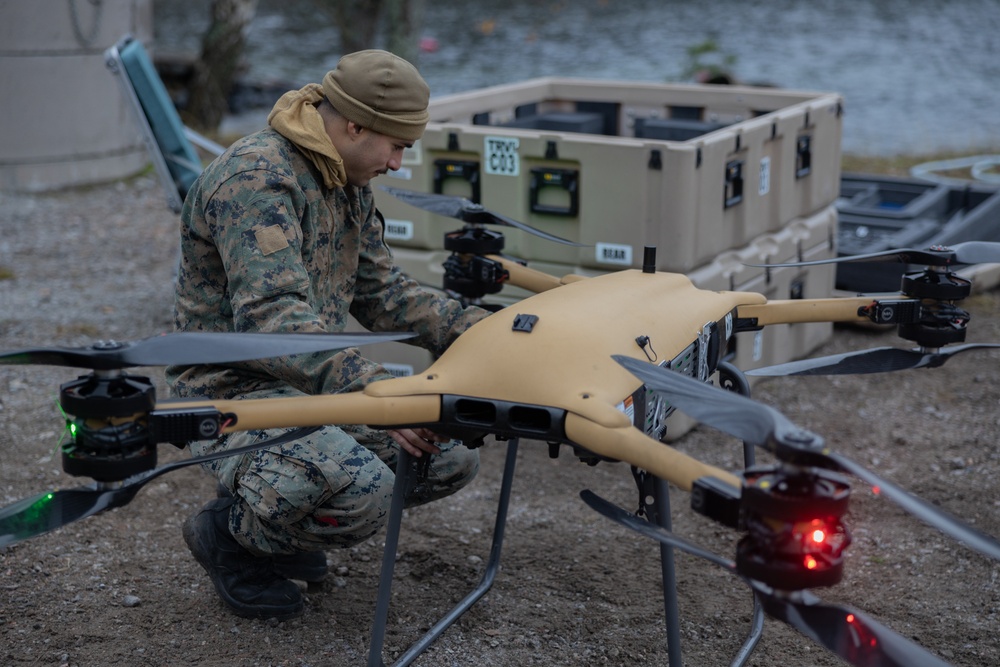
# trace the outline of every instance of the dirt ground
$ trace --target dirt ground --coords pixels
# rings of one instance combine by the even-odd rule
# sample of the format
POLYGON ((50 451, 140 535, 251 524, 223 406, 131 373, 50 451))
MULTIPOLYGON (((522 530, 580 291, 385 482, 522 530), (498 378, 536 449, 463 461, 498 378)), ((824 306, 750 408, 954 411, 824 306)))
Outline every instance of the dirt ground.
MULTIPOLYGON (((226 610, 181 540, 180 526, 215 490, 207 474, 190 467, 154 480, 127 506, 0 551, 0 663, 7 665, 134 665, 333 666, 365 664, 384 534, 356 548, 328 553, 332 576, 308 593, 305 616, 283 623, 239 619, 226 610)), ((637 490, 626 464, 583 465, 566 448, 553 460, 543 443, 521 442, 500 571, 492 589, 415 663, 423 667, 478 665, 668 665, 658 546, 594 513, 580 500, 579 491, 587 488, 630 510, 638 506, 637 490)), ((0 350, 41 345, 86 345, 98 339, 134 340, 168 330, 176 220, 152 177, 47 196, 0 195, 0 350)), ((1000 535, 1000 473, 997 353, 959 355, 942 368, 876 376, 772 380, 755 386, 755 397, 826 437, 831 446, 993 535, 1000 535)), ((856 482, 847 521, 853 536, 842 583, 816 592, 825 600, 856 606, 955 665, 1000 665, 1000 567, 918 522, 856 482)), ((505 450, 503 443, 487 442, 481 477, 453 499, 407 511, 399 547, 385 657, 390 663, 478 582, 486 565, 505 450)), ((0 506, 41 491, 86 483, 63 473, 57 447, 64 429, 56 403, 58 385, 77 376, 72 369, 2 365, 0 379, 0 506)), ((730 665, 750 628, 752 598, 742 583, 717 567, 686 555, 677 556, 682 651, 685 665, 730 665)), ((746 664, 761 666, 844 664, 787 626, 767 619, 763 637, 746 664)), ((687 494, 673 491, 673 530, 709 549, 732 558, 738 535, 690 511, 687 494)), ((738 469, 743 458, 740 443, 702 426, 675 443, 680 449, 726 469, 738 469)), ((986 291, 965 302, 973 316, 969 341, 1000 341, 1000 295, 986 291)), ((839 328, 823 353, 905 343, 890 334, 839 328)), ((161 463, 187 455, 163 444, 161 463)))

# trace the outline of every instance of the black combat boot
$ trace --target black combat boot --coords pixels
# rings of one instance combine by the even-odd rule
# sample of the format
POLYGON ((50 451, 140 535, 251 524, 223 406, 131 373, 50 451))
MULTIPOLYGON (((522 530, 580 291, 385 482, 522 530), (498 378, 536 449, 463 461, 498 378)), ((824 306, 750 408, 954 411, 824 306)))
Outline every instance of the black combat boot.
MULTIPOLYGON (((328 566, 326 556, 324 551, 302 552, 274 556, 275 571, 282 577, 312 584, 322 582, 328 574, 328 566)), ((219 483, 217 487, 217 497, 233 499, 233 496, 223 484, 219 483)))
POLYGON ((282 577, 312 584, 317 584, 325 579, 328 573, 328 566, 325 552, 319 551, 317 552, 299 552, 294 554, 278 555, 273 558, 275 570, 282 577))
POLYGON ((229 528, 229 513, 234 501, 231 497, 212 500, 183 524, 183 536, 193 555, 209 575, 220 597, 237 615, 247 618, 274 618, 285 620, 301 615, 304 609, 303 597, 297 585, 277 574, 273 558, 256 556, 241 546, 232 535, 229 528))

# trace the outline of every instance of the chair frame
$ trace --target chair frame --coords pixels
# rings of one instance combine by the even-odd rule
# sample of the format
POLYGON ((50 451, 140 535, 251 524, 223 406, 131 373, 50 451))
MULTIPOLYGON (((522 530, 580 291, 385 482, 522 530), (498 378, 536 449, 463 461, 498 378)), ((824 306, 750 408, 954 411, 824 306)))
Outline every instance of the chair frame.
POLYGON ((127 34, 105 52, 105 64, 118 81, 124 97, 138 125, 142 138, 166 195, 168 206, 177 214, 181 211, 188 186, 204 168, 195 146, 215 156, 222 154, 226 148, 183 124, 165 88, 141 42, 127 34))

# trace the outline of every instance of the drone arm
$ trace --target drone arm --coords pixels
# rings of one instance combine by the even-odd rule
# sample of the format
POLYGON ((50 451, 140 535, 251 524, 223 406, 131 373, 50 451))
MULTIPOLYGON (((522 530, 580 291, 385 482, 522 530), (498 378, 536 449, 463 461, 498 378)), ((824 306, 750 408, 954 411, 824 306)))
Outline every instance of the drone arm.
POLYGON ((691 491, 695 480, 704 477, 713 477, 737 489, 741 488, 742 481, 737 476, 710 465, 701 462, 663 443, 658 442, 631 426, 623 428, 608 428, 570 412, 566 417, 565 430, 568 438, 573 442, 596 454, 617 460, 625 461, 674 484, 683 490, 691 491))
POLYGON ((517 262, 499 255, 486 255, 487 259, 501 264, 509 276, 507 282, 511 285, 537 293, 549 290, 571 282, 586 279, 583 275, 569 274, 561 278, 556 277, 541 271, 527 267, 517 262))
POLYGON ((859 311, 871 305, 873 299, 869 297, 775 300, 760 304, 739 305, 737 312, 739 319, 754 319, 757 326, 763 326, 786 323, 825 322, 859 322, 870 321, 869 317, 859 311))
POLYGON ((225 415, 234 417, 235 421, 225 426, 223 433, 261 429, 318 426, 334 424, 359 424, 387 427, 436 423, 440 417, 440 397, 436 395, 425 395, 394 397, 375 397, 359 392, 343 394, 276 398, 187 402, 170 402, 162 406, 171 410, 202 408, 212 408, 225 415))

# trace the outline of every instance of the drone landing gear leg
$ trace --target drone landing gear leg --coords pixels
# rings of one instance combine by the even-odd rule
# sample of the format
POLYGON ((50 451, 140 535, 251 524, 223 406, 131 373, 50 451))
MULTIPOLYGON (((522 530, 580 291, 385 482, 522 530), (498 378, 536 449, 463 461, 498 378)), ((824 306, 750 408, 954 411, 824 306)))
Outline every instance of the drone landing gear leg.
MULTIPOLYGON (((665 619, 667 631, 668 664, 672 667, 682 667, 682 662, 680 641, 679 612, 673 548, 661 542, 660 548, 662 579, 664 597, 665 619)), ((668 531, 672 531, 668 482, 657 477, 653 477, 655 509, 653 513, 656 523, 668 531)))
MULTIPOLYGON (((680 642, 679 619, 679 611, 673 548, 661 541, 660 547, 662 582, 667 639, 668 663, 669 667, 683 667, 680 642)), ((646 472, 633 470, 643 499, 641 508, 648 521, 672 532, 670 513, 669 486, 667 482, 646 472)), ((739 652, 731 663, 731 667, 740 667, 746 663, 763 634, 764 610, 759 600, 755 594, 750 631, 739 652)))
MULTIPOLYGON (((721 388, 728 390, 749 398, 751 393, 751 387, 744 373, 731 363, 727 361, 720 361, 718 365, 719 383, 721 388)), ((743 446, 745 463, 745 467, 749 468, 755 465, 755 447, 751 444, 744 441, 743 446)))
MULTIPOLYGON (((764 624, 764 611, 758 595, 754 592, 753 601, 753 610, 751 620, 751 629, 739 652, 731 664, 734 667, 745 664, 762 636, 764 624)), ((743 372, 734 365, 727 361, 721 361, 718 366, 719 380, 720 387, 750 398, 751 390, 749 382, 743 372)), ((755 465, 755 449, 752 444, 744 441, 743 446, 745 468, 750 468, 755 465)))
MULTIPOLYGON (((667 636, 668 664, 672 667, 682 667, 682 654, 680 645, 679 610, 673 548, 661 542, 660 549, 665 618, 667 636)), ((669 487, 667 482, 647 472, 633 468, 633 474, 640 492, 640 509, 649 521, 671 532, 669 487)), ((759 600, 755 594, 751 626, 748 636, 731 665, 735 667, 745 664, 763 633, 764 612, 759 600)), ((720 385, 724 388, 745 396, 750 396, 750 385, 743 373, 730 363, 723 361, 718 366, 720 385)), ((746 468, 754 465, 754 447, 744 441, 743 449, 746 468)))
MULTIPOLYGON (((449 627, 490 589, 498 571, 519 440, 514 438, 508 441, 507 450, 489 559, 480 583, 448 613, 444 616, 416 642, 394 663, 392 667, 404 667, 409 665, 449 627)), ((406 491, 411 483, 410 475, 414 472, 413 457, 401 448, 397 465, 397 471, 389 517, 374 618, 369 650, 368 667, 384 667, 382 655, 389 606, 391 598, 391 586, 406 491)))

